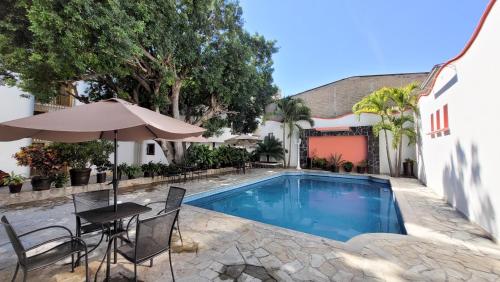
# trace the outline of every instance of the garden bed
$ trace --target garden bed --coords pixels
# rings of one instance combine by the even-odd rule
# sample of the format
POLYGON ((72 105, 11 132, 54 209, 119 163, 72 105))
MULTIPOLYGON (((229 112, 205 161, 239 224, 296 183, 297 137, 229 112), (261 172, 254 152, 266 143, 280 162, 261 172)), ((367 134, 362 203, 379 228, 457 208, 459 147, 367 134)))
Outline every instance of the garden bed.
MULTIPOLYGON (((73 194, 101 190, 112 189, 112 186, 105 183, 95 183, 82 186, 70 186, 62 188, 52 188, 48 190, 41 191, 23 190, 19 193, 11 194, 8 193, 8 188, 6 187, 1 188, 0 206, 5 206, 15 204, 47 199, 70 196, 73 194)), ((119 184, 119 188, 147 185, 165 182, 169 181, 168 177, 157 176, 153 177, 142 177, 134 179, 120 180, 119 184)), ((230 167, 225 167, 227 168, 212 169, 207 170, 207 175, 218 175, 234 171, 234 168, 230 167)), ((200 176, 205 178, 205 175, 200 176)))

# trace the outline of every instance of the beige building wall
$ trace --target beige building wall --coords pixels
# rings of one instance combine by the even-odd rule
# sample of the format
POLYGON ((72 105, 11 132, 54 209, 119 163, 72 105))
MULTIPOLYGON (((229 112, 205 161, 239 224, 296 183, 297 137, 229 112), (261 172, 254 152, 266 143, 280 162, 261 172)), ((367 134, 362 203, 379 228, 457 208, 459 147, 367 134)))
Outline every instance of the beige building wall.
POLYGON ((389 74, 381 75, 356 76, 343 79, 321 86, 306 91, 292 96, 303 99, 307 105, 311 110, 314 117, 329 118, 335 117, 352 112, 352 106, 364 97, 376 90, 383 87, 397 87, 404 86, 412 82, 422 83, 428 77, 428 72, 418 73, 389 74))

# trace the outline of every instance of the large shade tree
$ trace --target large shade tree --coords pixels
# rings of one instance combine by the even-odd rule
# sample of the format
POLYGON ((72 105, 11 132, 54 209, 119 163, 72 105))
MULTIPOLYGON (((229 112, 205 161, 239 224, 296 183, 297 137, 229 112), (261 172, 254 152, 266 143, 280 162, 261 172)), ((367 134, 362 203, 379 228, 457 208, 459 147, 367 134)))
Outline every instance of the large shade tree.
MULTIPOLYGON (((196 1, 182 0, 126 1, 106 1, 84 0, 52 1, 6 0, 5 9, 0 12, 0 78, 11 85, 16 85, 32 93, 40 100, 49 100, 57 95, 70 95, 84 102, 110 97, 115 95, 168 115, 198 125, 206 125, 214 134, 223 126, 233 124, 235 131, 246 132, 255 130, 257 118, 276 91, 272 79, 272 54, 277 51, 273 43, 258 35, 251 35, 243 29, 242 10, 236 2, 219 0, 196 1), (84 82, 88 86, 85 93, 78 93, 77 82, 84 82)), ((165 151, 180 158, 182 148, 178 145, 175 150, 169 142, 162 142, 165 151)))

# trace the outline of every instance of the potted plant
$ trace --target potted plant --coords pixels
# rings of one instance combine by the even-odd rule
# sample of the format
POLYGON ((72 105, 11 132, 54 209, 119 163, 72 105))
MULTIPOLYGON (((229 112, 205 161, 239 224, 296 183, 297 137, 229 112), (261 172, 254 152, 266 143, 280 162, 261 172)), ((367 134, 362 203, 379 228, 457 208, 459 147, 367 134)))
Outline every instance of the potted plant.
POLYGON ((80 143, 55 143, 51 145, 53 149, 58 151, 62 159, 71 167, 70 171, 70 178, 72 186, 80 186, 87 185, 89 182, 91 170, 89 167, 89 164, 92 156, 91 154, 92 146, 91 142, 84 142, 80 143))
POLYGON ((342 154, 338 154, 336 153, 331 155, 329 161, 331 168, 332 172, 336 172, 338 173, 340 168, 343 164, 345 162, 342 158, 342 154))
POLYGON ((327 168, 327 164, 328 164, 327 160, 324 158, 316 158, 316 157, 312 159, 312 165, 314 168, 325 169, 327 168))
POLYGON ((126 163, 122 163, 117 166, 117 178, 119 181, 122 177, 122 175, 126 175, 127 173, 128 164, 126 163))
POLYGON ((96 165, 97 174, 96 175, 96 182, 98 183, 102 183, 106 182, 107 176, 106 172, 111 166, 111 162, 108 160, 105 160, 101 161, 96 161, 95 160, 94 165, 96 165))
POLYGON ((3 185, 5 185, 9 187, 10 194, 11 193, 18 193, 20 192, 24 182, 24 178, 20 175, 16 174, 13 172, 11 172, 11 173, 4 177, 3 180, 3 185))
POLYGON ((141 167, 142 172, 143 170, 144 176, 145 177, 154 177, 157 172, 158 172, 158 168, 156 164, 151 161, 146 164, 142 164, 141 167))
POLYGON ((414 160, 407 158, 403 163, 403 172, 405 176, 409 177, 413 177, 414 164, 414 160))
POLYGON ((106 182, 106 171, 111 168, 111 163, 109 160, 109 158, 114 149, 114 147, 112 143, 108 141, 104 140, 99 140, 97 141, 89 142, 91 159, 90 157, 90 163, 96 166, 97 173, 96 175, 97 183, 102 183, 106 182))
POLYGON ((35 171, 36 175, 31 178, 31 183, 34 191, 46 190, 50 189, 51 184, 53 181, 53 176, 63 168, 64 162, 58 151, 40 144, 36 144, 25 147, 22 147, 20 151, 13 156, 17 160, 17 164, 21 166, 28 166, 35 171))
POLYGON ((127 166, 126 172, 128 179, 135 179, 142 171, 140 166, 136 164, 132 164, 134 165, 127 166))
POLYGON ((345 172, 351 172, 354 165, 352 162, 348 161, 347 161, 342 164, 344 165, 342 165, 345 172))
POLYGON ((63 188, 67 182, 68 182, 69 178, 68 174, 66 172, 62 172, 57 174, 53 177, 55 188, 63 188))
POLYGON ((366 172, 367 165, 367 161, 365 160, 362 161, 358 163, 356 169, 357 167, 357 172, 361 174, 362 174, 366 172))

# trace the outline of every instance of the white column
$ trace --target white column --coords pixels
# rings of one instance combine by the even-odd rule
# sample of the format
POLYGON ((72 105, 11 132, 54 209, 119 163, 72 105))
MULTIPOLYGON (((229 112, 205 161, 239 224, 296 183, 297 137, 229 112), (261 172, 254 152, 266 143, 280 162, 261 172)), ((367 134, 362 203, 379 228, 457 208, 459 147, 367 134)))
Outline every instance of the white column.
POLYGON ((301 140, 299 136, 297 143, 296 141, 297 147, 297 166, 296 168, 297 170, 301 170, 300 163, 300 148, 301 140))

